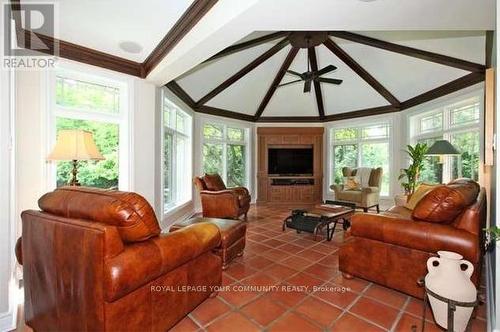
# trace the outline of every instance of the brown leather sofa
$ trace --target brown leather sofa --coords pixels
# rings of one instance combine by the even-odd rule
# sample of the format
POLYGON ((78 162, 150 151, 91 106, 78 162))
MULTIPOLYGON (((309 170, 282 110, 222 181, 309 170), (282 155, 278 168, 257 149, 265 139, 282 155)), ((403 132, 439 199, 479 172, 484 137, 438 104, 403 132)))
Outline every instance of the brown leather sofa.
POLYGON ((423 289, 417 285, 417 280, 427 274, 426 261, 440 250, 457 252, 474 265, 473 281, 478 287, 481 272, 484 243, 483 230, 486 218, 486 199, 485 192, 476 182, 466 179, 459 179, 434 189, 424 196, 412 210, 399 206, 377 215, 373 214, 356 214, 352 219, 352 224, 346 239, 339 252, 339 268, 347 278, 360 277, 423 299, 423 289))
POLYGON ((200 195, 203 213, 203 217, 227 219, 237 219, 243 215, 245 220, 247 220, 247 215, 250 205, 251 197, 247 188, 241 187, 226 188, 225 184, 218 174, 206 174, 202 177, 194 177, 194 183, 200 195))
POLYGON ((221 236, 221 243, 214 251, 222 260, 222 269, 225 270, 234 258, 242 256, 244 251, 246 240, 246 230, 247 226, 244 221, 213 218, 202 218, 196 217, 176 223, 170 227, 169 231, 172 232, 194 224, 208 222, 217 226, 221 236))
POLYGON ((16 254, 23 267, 25 302, 25 318, 27 325, 38 331, 138 331, 167 330, 208 297, 221 282, 221 260, 212 250, 219 246, 221 239, 217 227, 209 223, 199 223, 169 234, 162 234, 157 220, 151 207, 144 198, 134 193, 75 187, 64 187, 42 196, 38 202, 41 211, 23 211, 22 216, 22 235, 16 247, 16 254))

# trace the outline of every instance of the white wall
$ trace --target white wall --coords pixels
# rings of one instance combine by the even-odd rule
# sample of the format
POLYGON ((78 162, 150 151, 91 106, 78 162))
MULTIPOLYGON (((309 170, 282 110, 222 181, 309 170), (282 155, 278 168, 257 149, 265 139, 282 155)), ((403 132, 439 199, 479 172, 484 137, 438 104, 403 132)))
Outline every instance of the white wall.
POLYGON ((149 201, 152 206, 155 206, 155 198, 156 194, 155 187, 155 156, 160 147, 156 143, 155 131, 156 123, 156 98, 157 88, 153 85, 143 80, 138 79, 134 79, 132 84, 133 90, 133 110, 131 118, 132 146, 132 152, 130 157, 132 161, 131 174, 131 186, 130 190, 141 194, 149 201))
MULTIPOLYGON (((10 72, 6 70, 1 70, 0 73, 0 263, 0 331, 3 331, 15 329, 16 315, 17 311, 16 298, 15 266, 14 249, 16 234, 16 223, 12 221, 13 212, 12 205, 14 201, 11 194, 13 186, 12 175, 14 171, 12 147, 14 142, 11 129, 13 122, 12 115, 13 99, 11 86, 12 76, 10 72)), ((0 39, 0 42, 3 46, 3 39, 0 39)))

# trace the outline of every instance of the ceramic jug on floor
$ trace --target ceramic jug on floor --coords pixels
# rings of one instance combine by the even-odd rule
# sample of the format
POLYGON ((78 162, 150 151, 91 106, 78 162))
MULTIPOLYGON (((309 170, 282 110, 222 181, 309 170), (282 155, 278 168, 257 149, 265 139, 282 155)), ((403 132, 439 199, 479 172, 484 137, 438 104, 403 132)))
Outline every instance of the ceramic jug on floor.
MULTIPOLYGON (((429 272, 425 278, 425 284, 428 289, 437 294, 445 298, 463 302, 474 302, 477 297, 477 290, 470 279, 474 269, 473 264, 466 260, 463 260, 463 256, 453 252, 445 251, 438 251, 439 257, 432 257, 427 260, 427 267, 429 272), (468 265, 466 270, 461 269, 462 264, 468 265)), ((441 301, 431 295, 428 295, 430 304, 437 324, 444 328, 447 328, 448 322, 448 307, 447 303, 441 301)), ((459 332, 464 332, 472 312, 474 307, 461 307, 457 306, 454 316, 454 331, 459 332)))

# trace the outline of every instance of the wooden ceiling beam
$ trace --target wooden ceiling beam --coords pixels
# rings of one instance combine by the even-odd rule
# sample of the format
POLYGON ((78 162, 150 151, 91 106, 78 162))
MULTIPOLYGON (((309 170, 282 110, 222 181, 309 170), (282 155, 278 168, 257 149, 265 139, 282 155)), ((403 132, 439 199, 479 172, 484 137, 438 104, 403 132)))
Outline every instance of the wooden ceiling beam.
POLYGON ((256 122, 283 123, 283 122, 298 123, 311 123, 324 122, 324 119, 320 119, 320 117, 318 116, 293 116, 289 117, 283 116, 285 117, 277 116, 270 116, 268 117, 261 117, 257 119, 256 118, 256 122))
POLYGON ((196 112, 201 113, 224 117, 251 122, 255 122, 254 116, 242 113, 235 112, 227 110, 209 106, 207 106, 201 105, 203 106, 196 107, 195 110, 196 112))
POLYGON ((203 105, 240 79, 258 66, 271 57, 277 53, 282 49, 289 44, 288 38, 285 38, 268 50, 255 59, 250 63, 233 75, 227 79, 222 83, 200 99, 196 102, 196 106, 198 107, 203 105))
POLYGON ((166 84, 167 88, 172 92, 187 105, 192 108, 194 109, 195 107, 195 103, 193 99, 179 86, 175 80, 173 80, 166 84))
POLYGON ((142 64, 144 72, 144 76, 148 75, 165 57, 184 37, 208 12, 217 2, 219 0, 194 0, 192 4, 189 7, 176 22, 142 64))
POLYGON ((386 105, 388 106, 383 106, 370 108, 359 110, 354 111, 335 114, 327 115, 324 120, 324 122, 329 122, 362 117, 377 115, 396 112, 400 112, 400 108, 390 105, 386 105))
POLYGON ((244 42, 229 46, 203 62, 208 62, 218 58, 226 56, 246 49, 257 46, 276 39, 288 36, 290 32, 283 31, 279 31, 244 42))
POLYGON ((409 56, 436 63, 473 72, 484 71, 486 66, 480 64, 432 52, 422 50, 406 46, 396 44, 365 36, 345 31, 332 31, 328 34, 332 36, 362 44, 409 56))
POLYGON ((407 109, 418 105, 438 98, 481 82, 484 81, 485 76, 485 72, 473 72, 448 83, 442 85, 438 87, 414 97, 407 100, 401 103, 401 110, 407 109))
POLYGON ((299 48, 295 47, 292 47, 287 56, 282 64, 271 85, 266 93, 257 110, 254 117, 257 121, 260 118, 263 112, 270 100, 272 96, 278 87, 279 84, 283 78, 287 70, 299 51, 299 48))
MULTIPOLYGON (((321 85, 319 81, 313 80, 314 87, 317 106, 318 108, 319 118, 324 120, 325 116, 324 107, 322 93, 321 89, 321 85)), ((311 68, 313 72, 317 72, 318 70, 318 65, 316 53, 315 51, 315 47, 312 47, 308 48, 308 56, 311 66, 311 68)))
POLYGON ((350 56, 333 41, 331 39, 327 39, 324 44, 327 48, 339 58, 364 80, 383 97, 394 107, 399 107, 400 103, 398 99, 393 95, 381 84, 369 73, 350 56))

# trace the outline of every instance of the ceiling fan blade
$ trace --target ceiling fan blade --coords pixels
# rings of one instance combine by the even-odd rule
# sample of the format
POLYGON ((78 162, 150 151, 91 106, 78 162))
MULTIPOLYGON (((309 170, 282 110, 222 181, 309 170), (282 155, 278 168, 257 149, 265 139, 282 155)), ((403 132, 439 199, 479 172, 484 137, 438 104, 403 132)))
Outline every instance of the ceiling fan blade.
POLYGON ((298 80, 296 80, 284 83, 278 85, 278 87, 280 87, 295 83, 303 81, 300 79, 298 80))
POLYGON ((316 76, 319 76, 335 70, 337 69, 337 67, 333 65, 329 65, 316 72, 316 76))
POLYGON ((302 80, 303 75, 302 74, 291 70, 287 70, 287 73, 300 77, 302 80))
POLYGON ((306 92, 310 92, 311 90, 311 81, 313 80, 307 80, 306 82, 305 80, 303 92, 306 93, 306 92))
POLYGON ((338 85, 342 83, 344 81, 339 79, 325 78, 317 78, 316 80, 319 82, 335 84, 338 85))

